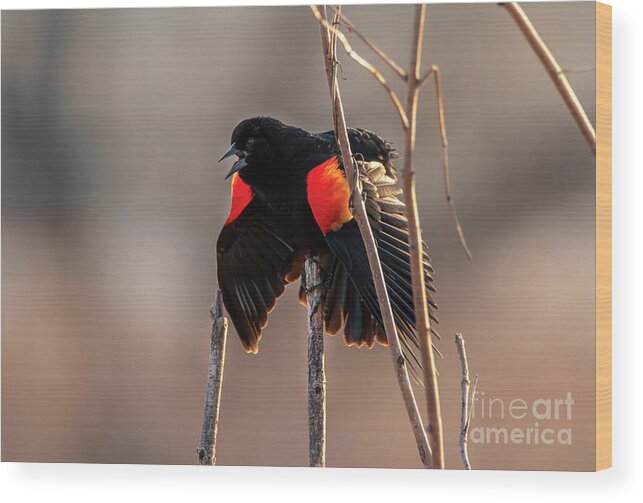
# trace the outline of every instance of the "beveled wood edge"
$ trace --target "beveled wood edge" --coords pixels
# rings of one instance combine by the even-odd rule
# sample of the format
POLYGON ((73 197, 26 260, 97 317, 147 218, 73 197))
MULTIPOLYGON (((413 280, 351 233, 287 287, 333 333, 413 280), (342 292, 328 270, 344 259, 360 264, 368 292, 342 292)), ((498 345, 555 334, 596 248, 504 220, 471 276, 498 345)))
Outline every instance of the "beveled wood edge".
POLYGON ((612 283, 612 124, 611 120, 612 108, 612 7, 596 1, 596 136, 597 140, 596 163, 596 286, 596 348, 596 378, 595 403, 596 420, 595 470, 612 467, 612 283))

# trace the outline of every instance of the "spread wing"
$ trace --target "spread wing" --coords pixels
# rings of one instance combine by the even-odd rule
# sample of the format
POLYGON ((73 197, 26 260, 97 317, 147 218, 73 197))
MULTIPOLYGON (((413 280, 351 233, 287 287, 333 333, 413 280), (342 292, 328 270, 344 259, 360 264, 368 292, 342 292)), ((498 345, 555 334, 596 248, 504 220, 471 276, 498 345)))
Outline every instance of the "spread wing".
MULTIPOLYGON (((333 266, 332 281, 326 300, 326 325, 330 333, 337 332, 343 325, 345 339, 349 345, 372 345, 375 340, 385 342, 382 319, 364 245, 356 222, 347 212, 349 194, 342 167, 334 157, 310 170, 307 181, 308 199, 311 209, 331 251, 337 261, 333 266), (355 300, 355 292, 360 296, 355 300)), ((415 327, 415 318, 408 239, 408 225, 405 215, 405 205, 398 197, 402 194, 389 158, 362 156, 366 159, 360 163, 360 181, 367 211, 376 242, 399 335, 412 372, 421 366, 416 354, 419 344, 415 327)), ((423 259, 427 293, 434 291, 432 277, 433 270, 425 249, 423 259)), ((432 319, 437 322, 434 314, 435 304, 429 294, 429 312, 432 319)))
POLYGON ((231 213, 218 238, 217 247, 218 280, 224 303, 246 351, 256 353, 261 335, 268 322, 268 315, 275 305, 277 299, 284 291, 287 283, 296 279, 299 274, 299 266, 294 248, 280 236, 276 230, 272 211, 260 203, 257 198, 245 196, 246 200, 235 200, 235 191, 245 190, 239 180, 233 182, 233 201, 231 213))

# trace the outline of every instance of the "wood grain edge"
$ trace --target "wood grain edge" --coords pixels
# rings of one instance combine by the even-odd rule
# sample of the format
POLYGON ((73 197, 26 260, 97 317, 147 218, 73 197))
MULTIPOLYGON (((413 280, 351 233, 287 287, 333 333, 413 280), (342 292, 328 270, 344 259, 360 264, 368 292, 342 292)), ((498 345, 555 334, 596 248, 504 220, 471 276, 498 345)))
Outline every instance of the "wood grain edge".
POLYGON ((595 396, 596 420, 595 470, 600 470, 611 467, 612 463, 612 288, 612 231, 611 227, 612 213, 612 56, 612 7, 596 1, 596 133, 597 141, 596 164, 596 327, 596 392, 595 396))

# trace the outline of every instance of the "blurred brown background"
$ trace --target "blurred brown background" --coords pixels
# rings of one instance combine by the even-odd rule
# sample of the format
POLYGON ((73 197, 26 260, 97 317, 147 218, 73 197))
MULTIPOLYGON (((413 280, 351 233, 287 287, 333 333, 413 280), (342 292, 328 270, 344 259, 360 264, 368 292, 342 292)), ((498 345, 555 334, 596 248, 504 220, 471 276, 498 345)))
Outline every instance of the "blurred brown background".
MULTIPOLYGON (((308 7, 24 11, 2 12, 2 460, 143 463, 195 463, 200 432, 209 343, 209 308, 216 286, 215 239, 229 209, 229 184, 223 180, 228 166, 216 165, 236 122, 249 115, 268 114, 310 130, 329 130, 331 122, 317 26, 308 7)), ((471 444, 470 455, 475 468, 548 469, 592 469, 594 440, 594 159, 549 78, 506 11, 494 4, 429 5, 424 60, 442 67, 450 147, 453 193, 475 261, 469 263, 460 247, 443 194, 440 145, 432 87, 421 94, 417 163, 421 219, 435 265, 444 359, 439 365, 449 468, 460 468, 458 446, 460 369, 452 337, 456 330, 465 334, 472 371, 480 374, 479 391, 502 400, 574 397, 573 421, 541 421, 541 426, 573 427, 572 446, 471 444)), ((292 287, 278 305, 257 356, 245 354, 233 330, 230 335, 224 377, 218 462, 235 465, 307 465, 305 313, 292 287)), ((327 338, 328 416, 328 466, 419 467, 418 457, 386 349, 347 349, 340 338, 327 338)), ((576 92, 594 122, 594 3, 529 3, 524 8, 565 69, 576 92)), ((388 99, 372 77, 342 54, 342 88, 349 124, 375 130, 401 147, 399 124, 388 99)), ((411 6, 348 6, 344 12, 399 62, 407 64, 413 14, 411 6)), ((532 427, 534 418, 487 420, 477 417, 473 426, 532 427)), ((369 52, 356 40, 355 47, 366 56, 369 52)))

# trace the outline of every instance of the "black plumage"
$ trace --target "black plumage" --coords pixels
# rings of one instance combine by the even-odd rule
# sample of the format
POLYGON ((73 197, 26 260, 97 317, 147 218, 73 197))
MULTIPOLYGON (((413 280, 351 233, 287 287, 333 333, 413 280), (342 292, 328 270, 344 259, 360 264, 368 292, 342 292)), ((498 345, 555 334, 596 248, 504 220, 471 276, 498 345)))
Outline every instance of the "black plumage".
MULTIPOLYGON (((341 157, 332 131, 312 134, 267 116, 243 120, 233 131, 231 151, 239 157, 233 167, 233 210, 217 241, 218 278, 225 305, 246 350, 254 353, 271 311, 286 285, 299 277, 302 260, 307 253, 319 256, 325 284, 324 318, 326 331, 333 335, 342 331, 347 345, 372 347, 375 341, 386 343, 381 314, 363 242, 356 222, 336 207, 348 203, 341 157), (336 156, 338 160, 337 172, 329 171, 328 177, 320 176, 314 184, 310 175, 319 167, 331 163, 336 156), (234 192, 236 183, 247 194, 239 198, 234 192)), ((370 131, 350 128, 349 138, 354 155, 360 161, 360 182, 370 222, 376 241, 400 339, 412 369, 421 367, 416 352, 419 347, 416 330, 410 271, 407 221, 393 160, 397 155, 389 143, 370 131)), ((432 266, 424 244, 423 261, 431 319, 436 323, 432 266)))

